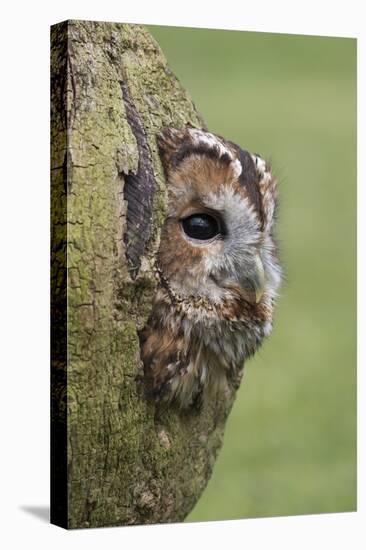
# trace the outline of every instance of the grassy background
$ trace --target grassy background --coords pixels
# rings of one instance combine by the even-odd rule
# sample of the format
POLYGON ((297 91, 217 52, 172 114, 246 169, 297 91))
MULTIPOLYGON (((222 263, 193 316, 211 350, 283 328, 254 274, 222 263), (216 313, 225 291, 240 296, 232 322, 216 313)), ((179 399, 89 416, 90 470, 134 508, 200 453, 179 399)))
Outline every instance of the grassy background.
POLYGON ((271 160, 280 182, 280 208, 278 232, 287 279, 276 312, 274 333, 256 357, 247 363, 243 382, 227 425, 224 444, 208 486, 188 520, 193 521, 281 515, 352 511, 356 505, 356 40, 329 38, 160 27, 148 27, 165 53, 172 69, 192 96, 210 129, 271 160))

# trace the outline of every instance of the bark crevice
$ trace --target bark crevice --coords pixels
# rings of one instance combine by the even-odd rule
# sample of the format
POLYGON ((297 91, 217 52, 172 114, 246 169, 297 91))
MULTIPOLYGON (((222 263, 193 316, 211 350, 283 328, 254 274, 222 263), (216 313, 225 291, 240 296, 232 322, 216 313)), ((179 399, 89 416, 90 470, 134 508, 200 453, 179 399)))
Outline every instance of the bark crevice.
POLYGON ((140 117, 130 96, 127 85, 121 81, 120 83, 127 121, 136 140, 138 152, 138 164, 136 173, 129 173, 124 175, 124 198, 127 202, 126 227, 124 234, 124 240, 126 247, 126 255, 129 266, 132 279, 136 278, 141 262, 141 257, 145 249, 147 241, 150 236, 150 230, 152 221, 153 207, 153 201, 155 189, 155 179, 147 141, 140 117))

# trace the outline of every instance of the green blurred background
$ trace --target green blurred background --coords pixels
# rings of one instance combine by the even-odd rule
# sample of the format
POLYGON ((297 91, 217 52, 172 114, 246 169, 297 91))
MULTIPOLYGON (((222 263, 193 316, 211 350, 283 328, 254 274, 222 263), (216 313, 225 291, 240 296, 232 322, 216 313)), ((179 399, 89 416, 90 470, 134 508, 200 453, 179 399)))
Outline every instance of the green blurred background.
POLYGON ((280 206, 278 232, 286 278, 277 307, 273 334, 255 357, 246 364, 244 379, 226 428, 224 443, 208 486, 187 521, 215 520, 282 515, 351 511, 356 509, 356 40, 348 39, 165 27, 148 27, 164 52, 172 69, 189 92, 211 130, 270 160, 280 183, 280 206))

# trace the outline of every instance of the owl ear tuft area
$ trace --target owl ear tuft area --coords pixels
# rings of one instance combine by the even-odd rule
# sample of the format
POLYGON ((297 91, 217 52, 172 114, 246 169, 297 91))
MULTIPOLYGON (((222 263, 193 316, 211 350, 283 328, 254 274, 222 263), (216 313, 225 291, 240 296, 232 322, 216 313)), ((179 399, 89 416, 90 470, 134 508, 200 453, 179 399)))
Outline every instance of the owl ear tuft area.
POLYGON ((181 145, 182 141, 184 137, 185 131, 170 127, 163 127, 159 132, 156 137, 160 157, 164 170, 166 177, 172 165, 172 159, 181 145))
POLYGON ((177 151, 181 144, 185 134, 185 130, 179 130, 175 128, 169 127, 163 127, 157 135, 156 137, 160 155, 168 159, 177 151))
POLYGON ((172 167, 174 163, 173 160, 176 156, 179 150, 185 145, 192 143, 192 138, 190 133, 190 129, 198 129, 188 122, 185 128, 179 129, 171 127, 163 127, 157 134, 156 138, 161 160, 166 174, 172 167))

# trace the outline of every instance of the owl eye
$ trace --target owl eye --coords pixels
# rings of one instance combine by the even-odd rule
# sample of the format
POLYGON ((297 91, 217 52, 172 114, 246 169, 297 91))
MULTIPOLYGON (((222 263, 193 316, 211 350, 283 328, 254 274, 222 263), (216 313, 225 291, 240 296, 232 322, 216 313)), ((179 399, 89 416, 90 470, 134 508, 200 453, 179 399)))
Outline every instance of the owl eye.
POLYGON ((207 214, 201 213, 203 214, 194 214, 182 220, 181 223, 184 231, 187 236, 193 239, 202 240, 209 240, 220 234, 220 227, 218 221, 214 217, 207 214))

